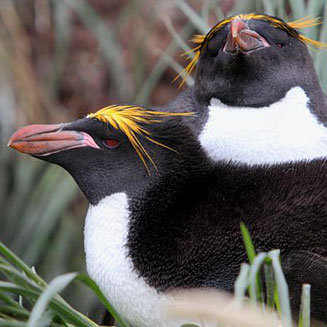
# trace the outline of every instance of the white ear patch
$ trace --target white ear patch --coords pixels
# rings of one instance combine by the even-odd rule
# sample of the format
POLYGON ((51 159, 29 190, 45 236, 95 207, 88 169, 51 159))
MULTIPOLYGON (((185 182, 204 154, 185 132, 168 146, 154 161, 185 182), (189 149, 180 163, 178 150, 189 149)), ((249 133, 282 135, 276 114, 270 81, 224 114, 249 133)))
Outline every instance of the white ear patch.
POLYGON ((216 161, 221 160, 241 162, 251 165, 260 164, 269 164, 318 158, 327 156, 327 130, 310 111, 308 107, 309 99, 301 87, 293 87, 280 101, 269 106, 260 108, 240 107, 231 107, 224 104, 219 99, 212 99, 209 108, 208 120, 199 136, 199 141, 210 157, 216 161))
POLYGON ((133 270, 133 266, 131 261, 127 254, 126 244, 127 240, 129 219, 128 199, 126 193, 117 193, 102 199, 96 206, 90 205, 86 219, 84 232, 87 269, 88 273, 96 282, 105 295, 119 313, 134 326, 150 327, 163 326, 166 322, 161 314, 161 307, 168 304, 168 297, 157 293, 155 289, 151 287, 133 270))

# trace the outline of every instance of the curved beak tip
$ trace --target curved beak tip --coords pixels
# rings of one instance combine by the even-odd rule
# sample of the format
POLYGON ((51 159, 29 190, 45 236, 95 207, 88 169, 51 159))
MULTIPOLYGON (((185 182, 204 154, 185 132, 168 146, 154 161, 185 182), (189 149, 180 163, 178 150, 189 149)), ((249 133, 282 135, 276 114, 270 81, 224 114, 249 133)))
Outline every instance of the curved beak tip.
POLYGON ((19 130, 15 132, 10 138, 7 144, 7 148, 8 147, 15 149, 16 149, 17 140, 18 142, 20 141, 19 138, 19 134, 20 130, 19 130))

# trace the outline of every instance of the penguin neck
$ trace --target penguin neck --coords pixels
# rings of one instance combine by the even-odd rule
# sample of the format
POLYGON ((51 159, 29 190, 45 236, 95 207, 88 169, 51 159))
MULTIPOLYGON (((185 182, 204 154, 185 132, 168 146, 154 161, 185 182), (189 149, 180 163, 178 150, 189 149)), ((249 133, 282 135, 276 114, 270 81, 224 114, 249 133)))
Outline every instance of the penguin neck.
POLYGON ((216 161, 221 160, 241 162, 251 165, 260 164, 273 164, 291 161, 308 160, 327 156, 327 133, 325 115, 316 111, 315 104, 301 87, 294 87, 287 92, 284 98, 268 106, 259 108, 253 107, 237 107, 226 105, 218 99, 211 99, 208 109, 207 119, 199 135, 199 140, 209 157, 216 161))
MULTIPOLYGON (((212 90, 210 94, 206 91, 204 91, 200 85, 196 85, 193 87, 194 97, 193 101, 199 106, 203 105, 205 106, 209 106, 212 100, 216 99, 220 101, 224 104, 231 107, 248 108, 260 108, 269 106, 282 100, 292 88, 299 87, 305 92, 310 101, 311 110, 321 117, 325 124, 327 121, 326 113, 323 112, 327 104, 326 96, 320 86, 318 79, 314 78, 310 83, 298 83, 285 89, 275 90, 271 90, 271 92, 261 92, 260 85, 246 86, 241 85, 240 83, 222 92, 216 92, 212 90)), ((220 89, 225 89, 223 84, 220 89)))
MULTIPOLYGON (((290 90, 295 87, 300 87, 304 90, 310 101, 311 109, 318 112, 327 105, 326 97, 321 88, 311 57, 306 49, 304 54, 295 68, 287 65, 277 67, 273 70, 269 68, 270 60, 265 64, 261 62, 256 63, 248 58, 240 61, 238 66, 228 65, 216 73, 211 75, 206 72, 213 69, 207 65, 199 66, 195 77, 194 92, 197 101, 201 104, 209 105, 213 98, 219 99, 223 103, 232 107, 244 107, 259 108, 269 106, 283 99, 290 90)), ((325 122, 327 120, 325 115, 325 122)))

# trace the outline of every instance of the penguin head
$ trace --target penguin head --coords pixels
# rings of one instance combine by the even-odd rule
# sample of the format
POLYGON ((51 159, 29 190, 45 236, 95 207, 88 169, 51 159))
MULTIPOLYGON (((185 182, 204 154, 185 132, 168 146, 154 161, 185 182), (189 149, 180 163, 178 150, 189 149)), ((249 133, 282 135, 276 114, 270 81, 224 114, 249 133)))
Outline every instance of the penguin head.
POLYGON ((316 73, 309 53, 306 44, 325 47, 327 45, 310 39, 299 33, 294 27, 301 28, 317 24, 317 20, 304 21, 287 23, 278 18, 259 14, 250 14, 230 17, 214 26, 206 36, 198 36, 194 41, 200 44, 195 50, 195 57, 186 70, 187 74, 197 65, 195 85, 195 94, 200 102, 209 103, 212 98, 217 98, 227 105, 236 106, 261 107, 274 103, 284 97, 288 90, 295 86, 300 86, 306 91, 310 89, 320 89, 316 73))
POLYGON ((111 106, 102 111, 69 123, 54 125, 29 125, 18 130, 11 138, 8 145, 20 152, 31 155, 45 161, 59 165, 69 172, 75 180, 91 204, 95 204, 108 195, 119 192, 125 192, 132 195, 154 183, 164 175, 177 174, 182 178, 188 174, 188 170, 193 168, 202 160, 197 160, 197 156, 203 156, 199 146, 188 128, 184 127, 178 117, 166 117, 172 115, 180 115, 145 110, 139 107, 117 106, 111 106))

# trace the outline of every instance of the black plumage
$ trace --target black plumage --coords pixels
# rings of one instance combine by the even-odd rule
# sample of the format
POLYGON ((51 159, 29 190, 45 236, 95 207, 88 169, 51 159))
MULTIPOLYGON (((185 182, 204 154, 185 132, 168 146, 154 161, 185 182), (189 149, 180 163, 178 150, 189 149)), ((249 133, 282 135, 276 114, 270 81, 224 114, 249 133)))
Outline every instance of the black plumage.
MULTIPOLYGON (((147 127, 154 139, 175 150, 164 148, 142 138, 142 143, 155 162, 157 169, 151 166, 149 174, 126 137, 106 124, 94 119, 86 118, 63 126, 59 131, 74 131, 88 133, 100 149, 88 146, 69 149, 43 156, 34 153, 38 158, 60 165, 72 175, 89 201, 94 205, 108 195, 118 192, 126 192, 129 198, 130 218, 127 247, 129 256, 138 275, 159 292, 168 292, 175 289, 198 287, 211 287, 231 291, 241 263, 247 259, 240 232, 241 220, 248 226, 257 250, 264 251, 276 248, 281 248, 286 276, 290 284, 293 308, 298 308, 301 284, 305 282, 312 282, 312 313, 315 318, 326 321, 327 283, 323 276, 327 273, 327 160, 321 159, 305 162, 250 167, 221 162, 215 163, 207 158, 194 135, 180 118, 168 119, 161 123, 147 127), (111 150, 102 143, 108 139, 118 140, 121 144, 111 150)), ((24 142, 34 143, 33 136, 28 136, 24 142)), ((15 138, 11 140, 13 148, 20 141, 15 138)), ((38 142, 43 136, 38 135, 38 142)))

